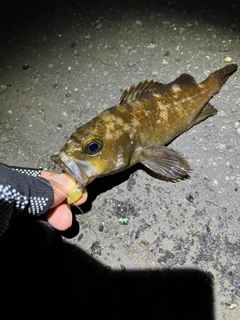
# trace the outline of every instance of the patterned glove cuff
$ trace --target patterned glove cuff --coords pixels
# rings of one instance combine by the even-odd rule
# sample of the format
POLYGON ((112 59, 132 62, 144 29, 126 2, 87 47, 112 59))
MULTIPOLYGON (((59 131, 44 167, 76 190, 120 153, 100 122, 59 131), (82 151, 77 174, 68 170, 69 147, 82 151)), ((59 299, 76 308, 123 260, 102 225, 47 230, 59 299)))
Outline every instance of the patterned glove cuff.
POLYGON ((26 168, 20 167, 13 166, 9 167, 9 168, 20 173, 23 173, 29 176, 38 177, 40 177, 40 175, 43 169, 30 168, 26 168))
POLYGON ((18 214, 33 216, 37 216, 44 215, 50 207, 53 201, 53 190, 49 181, 39 176, 42 170, 38 169, 11 167, 1 164, 0 165, 0 236, 8 227, 10 218, 14 215, 18 214))

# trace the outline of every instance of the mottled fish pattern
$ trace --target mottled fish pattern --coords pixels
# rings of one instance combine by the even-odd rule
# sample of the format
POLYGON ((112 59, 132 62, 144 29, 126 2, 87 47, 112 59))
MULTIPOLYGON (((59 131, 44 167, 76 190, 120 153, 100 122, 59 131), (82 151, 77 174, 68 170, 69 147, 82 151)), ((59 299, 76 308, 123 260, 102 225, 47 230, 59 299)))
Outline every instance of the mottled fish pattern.
POLYGON ((187 160, 179 153, 168 147, 164 146, 176 137, 198 123, 215 114, 217 110, 208 102, 217 93, 227 80, 237 69, 237 64, 230 64, 212 73, 202 82, 198 84, 192 76, 187 74, 182 74, 172 82, 167 84, 145 80, 124 90, 118 104, 102 112, 94 118, 76 130, 57 155, 52 155, 52 160, 56 163, 66 172, 73 176, 79 184, 79 189, 83 188, 96 178, 122 171, 139 162, 143 164, 154 172, 168 179, 175 180, 187 177, 191 169, 187 160))

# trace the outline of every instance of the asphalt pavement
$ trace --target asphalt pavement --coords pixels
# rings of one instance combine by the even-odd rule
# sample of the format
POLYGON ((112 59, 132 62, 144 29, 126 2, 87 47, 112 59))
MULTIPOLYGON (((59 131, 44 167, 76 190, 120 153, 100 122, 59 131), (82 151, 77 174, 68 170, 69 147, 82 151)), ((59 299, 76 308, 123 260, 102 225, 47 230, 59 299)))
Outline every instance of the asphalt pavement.
MULTIPOLYGON (((25 285, 31 299, 18 304, 18 312, 30 316, 26 310, 29 303, 43 312, 44 304, 54 296, 53 317, 73 319, 78 311, 80 319, 85 309, 93 320, 99 316, 108 319, 201 319, 238 320, 240 316, 240 142, 240 71, 237 71, 211 101, 218 113, 184 133, 172 142, 169 146, 185 155, 192 168, 190 178, 174 183, 156 179, 140 164, 122 173, 94 180, 88 187, 89 199, 80 209, 72 209, 76 219, 73 227, 63 234, 63 248, 58 239, 46 256, 42 251, 31 260, 31 256, 15 243, 21 238, 21 229, 5 253, 6 272, 24 265, 6 288, 10 288, 9 298, 20 297, 25 285), (46 292, 46 298, 36 292, 39 286, 46 292), (13 267, 10 259, 15 259, 13 267)), ((35 3, 27 1, 2 1, 0 8, 0 161, 7 164, 28 167, 40 167, 58 172, 58 168, 50 161, 50 156, 58 151, 77 127, 85 123, 103 110, 116 104, 124 88, 145 79, 168 83, 183 73, 189 73, 199 82, 203 80, 212 72, 230 63, 240 64, 240 4, 236 1, 104 1, 42 1, 35 3)), ((32 234, 23 241, 32 243, 32 234)))

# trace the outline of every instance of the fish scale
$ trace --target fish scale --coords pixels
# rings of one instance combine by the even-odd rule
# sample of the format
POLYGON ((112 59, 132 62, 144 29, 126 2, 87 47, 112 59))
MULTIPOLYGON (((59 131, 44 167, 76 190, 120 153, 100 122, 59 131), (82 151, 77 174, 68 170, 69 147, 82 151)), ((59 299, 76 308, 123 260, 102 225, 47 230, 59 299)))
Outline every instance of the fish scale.
POLYGON ((101 113, 74 132, 67 143, 60 149, 59 153, 50 158, 78 182, 79 190, 83 188, 96 178, 122 171, 139 162, 160 176, 170 180, 176 180, 187 177, 191 170, 190 165, 183 155, 165 145, 194 125, 217 113, 217 111, 208 101, 217 94, 226 81, 237 69, 237 64, 230 64, 210 74, 205 80, 198 84, 191 75, 183 74, 168 84, 145 80, 124 90, 117 104, 101 113))

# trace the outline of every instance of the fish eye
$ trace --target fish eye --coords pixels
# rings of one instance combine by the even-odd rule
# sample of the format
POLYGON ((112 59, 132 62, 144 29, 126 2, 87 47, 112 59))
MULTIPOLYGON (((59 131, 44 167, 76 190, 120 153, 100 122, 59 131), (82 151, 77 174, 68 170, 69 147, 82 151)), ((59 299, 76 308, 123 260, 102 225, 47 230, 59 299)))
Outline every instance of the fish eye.
POLYGON ((86 154, 90 155, 94 155, 98 153, 102 149, 103 145, 103 144, 102 140, 96 139, 92 139, 94 140, 89 141, 83 146, 83 150, 86 154))

